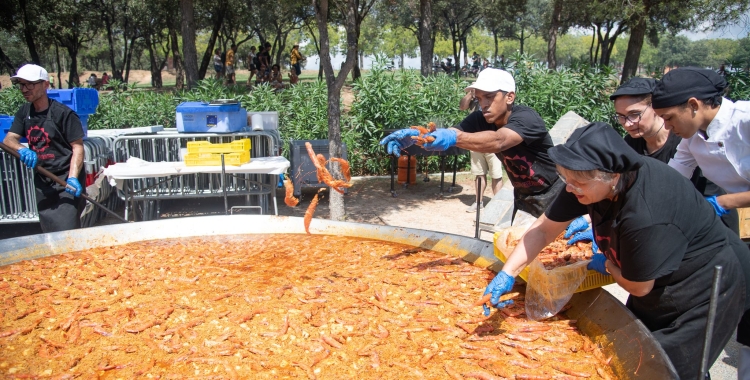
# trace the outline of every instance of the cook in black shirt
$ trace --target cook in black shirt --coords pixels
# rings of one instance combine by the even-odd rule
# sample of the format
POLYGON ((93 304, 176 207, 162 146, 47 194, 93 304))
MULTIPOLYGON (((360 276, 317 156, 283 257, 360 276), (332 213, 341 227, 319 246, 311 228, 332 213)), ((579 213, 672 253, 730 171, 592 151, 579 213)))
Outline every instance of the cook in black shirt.
MULTIPOLYGON (((663 348, 683 379, 696 379, 700 371, 702 342, 704 338, 714 266, 719 265, 723 267, 716 319, 710 350, 710 364, 714 361, 730 338, 744 308, 745 282, 736 253, 738 237, 728 233, 711 206, 682 175, 662 162, 636 154, 623 140, 612 127, 604 123, 592 123, 575 131, 565 144, 550 148, 549 153, 566 185, 566 191, 561 192, 543 215, 526 232, 497 277, 504 278, 514 277, 537 256, 541 249, 555 239, 573 219, 585 214, 591 217, 595 239, 603 254, 596 254, 588 267, 603 273, 610 273, 617 283, 630 294, 626 306, 643 322, 663 348)), ((506 291, 507 287, 492 288, 494 280, 485 292, 500 293, 506 291)))
MULTIPOLYGON (((482 71, 475 82, 467 88, 474 90, 480 109, 470 114, 458 125, 452 128, 440 129, 427 135, 435 138, 434 142, 424 144, 425 150, 445 150, 455 145, 461 148, 482 153, 494 153, 501 159, 514 189, 514 216, 519 209, 536 217, 540 216, 564 185, 557 178, 553 164, 546 151, 554 145, 543 121, 537 112, 528 107, 515 104, 515 82, 511 74, 503 70, 490 68, 482 71)), ((386 145, 388 153, 398 156, 401 149, 405 149, 413 143, 411 137, 417 135, 419 131, 406 129, 394 132, 381 141, 381 145, 386 145)))
MULTIPOLYGON (((624 139, 627 144, 640 154, 654 158, 662 162, 667 163, 673 158, 682 139, 671 133, 664 126, 664 120, 655 113, 651 104, 652 92, 656 85, 656 80, 649 78, 640 78, 634 77, 619 87, 609 98, 614 101, 615 112, 615 118, 628 134, 624 139)), ((699 192, 706 196, 718 196, 727 193, 703 176, 701 171, 698 167, 694 172, 691 181, 699 192)), ((736 209, 732 209, 729 213, 721 217, 722 222, 739 236, 739 217, 736 209)))
POLYGON ((11 148, 18 150, 21 160, 29 167, 41 166, 68 183, 68 187, 63 187, 36 172, 34 176, 35 193, 41 228, 44 233, 80 228, 80 217, 86 202, 80 195, 85 191, 81 183, 85 184, 85 170, 83 166, 84 151, 83 142, 84 133, 80 119, 70 108, 48 97, 46 91, 49 86, 47 71, 40 66, 28 64, 20 68, 16 76, 11 78, 15 85, 19 87, 28 103, 21 106, 3 142, 11 148), (28 148, 20 144, 20 137, 26 137, 28 141, 28 148))

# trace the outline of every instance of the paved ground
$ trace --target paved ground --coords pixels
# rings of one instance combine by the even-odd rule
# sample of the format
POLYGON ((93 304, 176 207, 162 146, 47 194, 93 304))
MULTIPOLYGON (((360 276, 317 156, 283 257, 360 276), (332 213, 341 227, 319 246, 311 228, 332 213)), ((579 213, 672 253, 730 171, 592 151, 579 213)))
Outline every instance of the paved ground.
MULTIPOLYGON (((395 185, 396 197, 391 195, 389 177, 370 177, 366 179, 354 179, 354 185, 345 198, 347 217, 349 221, 426 229, 473 237, 475 233, 474 222, 476 215, 465 211, 475 200, 473 177, 465 173, 459 173, 456 182, 456 186, 452 186, 452 176, 447 174, 442 193, 440 192, 440 175, 431 175, 429 182, 425 182, 423 174, 419 174, 417 183, 406 187, 395 185)), ((178 217, 224 213, 223 198, 177 202, 173 201, 164 202, 162 206, 163 217, 178 217)), ((738 344, 731 342, 711 369, 712 379, 727 380, 736 379, 738 344)), ((314 189, 304 189, 300 205, 294 208, 287 207, 283 202, 284 191, 278 190, 279 215, 302 216, 315 193, 314 189)), ((41 233, 37 224, 5 225, 0 224, 0 239, 36 233, 41 233)), ((316 218, 328 218, 329 212, 327 198, 324 194, 315 214, 316 218)), ((623 302, 628 295, 618 285, 611 285, 605 288, 623 302)), ((492 241, 492 233, 482 232, 479 238, 492 241)), ((484 198, 485 205, 491 198, 491 190, 486 190, 484 198)), ((113 218, 100 221, 101 225, 117 223, 113 218)), ((229 205, 240 205, 241 199, 233 199, 229 205)))

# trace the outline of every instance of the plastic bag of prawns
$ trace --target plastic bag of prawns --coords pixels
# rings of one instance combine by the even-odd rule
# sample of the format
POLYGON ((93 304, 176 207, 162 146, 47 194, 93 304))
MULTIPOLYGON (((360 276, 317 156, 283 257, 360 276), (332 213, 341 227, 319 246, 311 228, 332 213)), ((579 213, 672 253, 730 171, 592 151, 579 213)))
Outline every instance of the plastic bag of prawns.
POLYGON ((585 260, 548 270, 539 260, 534 260, 529 266, 529 271, 525 299, 526 316, 532 320, 542 320, 553 316, 560 312, 583 282, 588 272, 587 267, 589 260, 585 260))

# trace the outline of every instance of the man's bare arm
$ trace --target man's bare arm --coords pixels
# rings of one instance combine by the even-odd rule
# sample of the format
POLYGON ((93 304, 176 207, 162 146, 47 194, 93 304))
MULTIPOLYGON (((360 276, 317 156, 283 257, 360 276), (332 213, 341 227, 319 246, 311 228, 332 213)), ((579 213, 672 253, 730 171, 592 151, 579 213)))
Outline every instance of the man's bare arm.
POLYGON ((456 146, 460 148, 482 153, 497 153, 503 151, 519 144, 524 141, 518 133, 506 128, 501 128, 496 131, 486 131, 470 133, 464 132, 457 129, 456 146))

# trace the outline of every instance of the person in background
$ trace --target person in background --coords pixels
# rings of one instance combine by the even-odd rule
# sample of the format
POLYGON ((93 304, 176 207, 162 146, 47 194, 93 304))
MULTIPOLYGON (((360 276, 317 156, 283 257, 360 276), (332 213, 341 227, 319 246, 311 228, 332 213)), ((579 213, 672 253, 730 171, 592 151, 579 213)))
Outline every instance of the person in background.
POLYGON ((238 47, 234 44, 232 44, 226 55, 225 70, 226 84, 236 84, 235 75, 235 53, 238 47))
POLYGON ((103 74, 101 83, 103 87, 107 85, 110 79, 107 73, 105 71, 103 74))
POLYGON ((257 58, 256 46, 251 46, 247 58, 248 67, 250 74, 247 81, 247 85, 249 86, 253 83, 251 81, 253 77, 257 72, 258 68, 257 63, 258 63, 257 58))
POLYGON ((295 44, 292 49, 290 55, 290 62, 292 67, 290 79, 291 83, 293 84, 297 83, 299 75, 301 74, 301 61, 305 59, 299 51, 299 44, 295 44))
MULTIPOLYGON (((50 88, 54 89, 56 88, 54 82, 54 77, 55 76, 51 75, 49 77, 50 88)), ((106 73, 103 74, 106 75, 106 73)))
POLYGON ((93 73, 92 72, 87 80, 87 83, 90 88, 96 88, 96 81, 97 79, 96 74, 93 73))
MULTIPOLYGON (((514 199, 513 222, 517 218, 519 210, 534 217, 539 217, 559 192, 563 191, 564 183, 557 178, 554 165, 546 151, 553 146, 552 140, 540 115, 532 109, 516 103, 515 82, 511 74, 503 70, 490 68, 481 72, 475 82, 464 90, 474 90, 480 109, 473 112, 456 126, 451 128, 439 129, 426 135, 435 138, 434 142, 424 144, 424 149, 434 151, 443 151, 454 146, 472 151, 496 154, 502 161, 509 179, 514 187, 514 199)), ((401 129, 382 139, 380 144, 386 146, 388 154, 399 156, 402 149, 406 149, 415 142, 411 137, 420 134, 416 129, 401 129)))
POLYGON ((85 192, 84 184, 86 174, 83 166, 84 150, 83 143, 84 131, 78 115, 68 107, 48 97, 46 92, 49 86, 47 71, 38 65, 27 64, 20 68, 15 76, 11 77, 11 81, 19 88, 27 102, 17 111, 12 125, 3 142, 10 148, 18 151, 22 161, 27 167, 34 168, 38 165, 67 182, 68 187, 63 187, 36 172, 34 173, 35 195, 41 228, 44 233, 69 230, 81 227, 80 217, 86 202, 80 195, 85 192), (19 144, 22 136, 28 139, 28 147, 19 144))
POLYGON ((278 64, 274 64, 269 75, 269 82, 272 87, 277 90, 283 89, 283 79, 282 75, 280 71, 280 67, 278 64))
POLYGON ((547 209, 524 234, 500 271, 486 288, 485 294, 491 294, 490 305, 503 308, 508 302, 500 302, 500 296, 511 290, 517 275, 577 217, 587 214, 591 217, 597 244, 603 253, 594 255, 587 268, 611 276, 629 295, 626 306, 646 326, 669 357, 681 379, 699 379, 702 354, 702 345, 709 314, 709 302, 715 265, 723 266, 719 288, 718 305, 708 359, 709 365, 714 362, 730 339, 742 313, 745 294, 745 278, 738 257, 741 241, 738 236, 730 236, 710 205, 688 180, 665 164, 635 153, 611 126, 605 123, 592 123, 575 130, 565 143, 550 148, 548 152, 565 187, 547 209))
MULTIPOLYGON (((492 181, 492 194, 497 194, 502 186, 502 163, 495 153, 482 153, 470 151, 471 165, 471 173, 475 178, 479 180, 480 185, 476 189, 476 195, 475 199, 482 199, 484 193, 486 189, 487 181, 486 175, 489 173, 492 181)), ((474 89, 469 89, 458 105, 460 110, 469 110, 473 112, 479 109, 478 102, 474 95, 474 89)), ((476 212, 477 208, 483 209, 483 202, 478 205, 476 201, 468 208, 467 207, 466 212, 476 212)))
POLYGON ((221 53, 219 49, 217 48, 214 52, 213 61, 213 65, 215 72, 215 79, 220 80, 222 76, 223 68, 223 62, 221 58, 221 53))
MULTIPOLYGON (((691 178, 697 167, 702 168, 705 177, 727 192, 723 195, 705 197, 719 217, 726 215, 729 210, 750 206, 750 101, 733 102, 722 96, 727 86, 725 78, 712 70, 688 67, 671 70, 657 83, 652 96, 652 105, 655 111, 665 122, 665 128, 682 139, 673 158, 669 161, 669 165, 687 178, 691 178)), ((738 369, 738 378, 745 379, 750 378, 750 313, 746 312, 737 327, 737 341, 742 344, 738 369)), ((743 265, 744 272, 750 283, 750 265, 743 265)), ((749 288, 744 310, 750 310, 750 290, 749 288)), ((744 255, 749 255, 746 245, 744 255)), ((735 238, 737 233, 731 233, 735 238)))

